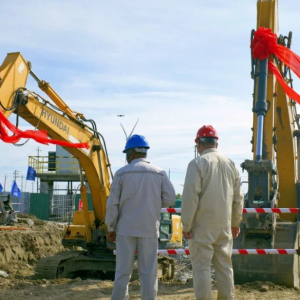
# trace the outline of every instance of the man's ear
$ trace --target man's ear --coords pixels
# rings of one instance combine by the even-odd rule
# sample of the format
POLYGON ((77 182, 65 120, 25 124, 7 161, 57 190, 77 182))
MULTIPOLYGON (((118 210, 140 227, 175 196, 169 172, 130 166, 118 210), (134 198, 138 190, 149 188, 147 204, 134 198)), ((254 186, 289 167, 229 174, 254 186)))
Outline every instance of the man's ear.
POLYGON ((133 158, 135 154, 135 153, 136 152, 132 151, 129 153, 128 160, 127 160, 129 164, 133 158))

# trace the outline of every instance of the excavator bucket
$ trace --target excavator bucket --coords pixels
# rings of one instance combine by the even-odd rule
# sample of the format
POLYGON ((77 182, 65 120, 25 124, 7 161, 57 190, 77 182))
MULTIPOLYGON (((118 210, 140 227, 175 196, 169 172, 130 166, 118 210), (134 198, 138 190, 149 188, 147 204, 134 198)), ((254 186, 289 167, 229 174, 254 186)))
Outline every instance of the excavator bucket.
MULTIPOLYGON (((300 255, 234 255, 232 258, 233 263, 235 283, 243 283, 257 281, 269 281, 279 285, 283 285, 289 287, 299 288, 300 268, 300 255)), ((234 249, 299 249, 300 222, 281 222, 279 219, 274 229, 274 233, 271 237, 269 234, 264 235, 260 233, 258 234, 247 229, 243 226, 240 236, 234 241, 234 249)))

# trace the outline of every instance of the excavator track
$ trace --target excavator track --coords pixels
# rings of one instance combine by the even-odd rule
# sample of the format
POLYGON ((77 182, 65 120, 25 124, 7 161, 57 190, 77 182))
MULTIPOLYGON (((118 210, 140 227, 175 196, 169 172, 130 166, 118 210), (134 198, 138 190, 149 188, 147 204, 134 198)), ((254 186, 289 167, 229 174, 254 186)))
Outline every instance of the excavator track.
MULTIPOLYGON (((53 256, 43 258, 39 260, 36 266, 35 273, 35 277, 38 279, 45 279, 66 278, 70 278, 74 277, 72 272, 68 273, 64 272, 65 267, 71 265, 77 261, 85 261, 96 264, 100 260, 93 258, 88 258, 85 251, 67 251, 65 252, 60 252, 53 256)), ((174 278, 175 268, 174 259, 170 258, 166 256, 158 257, 158 278, 163 278, 167 280, 174 278)), ((139 278, 138 269, 137 263, 135 263, 132 276, 131 281, 137 280, 139 278)), ((110 278, 108 279, 113 279, 112 273, 115 273, 109 269, 110 278)), ((81 271, 88 271, 86 269, 81 271)))
POLYGON ((90 254, 86 251, 71 251, 61 252, 53 256, 44 258, 40 260, 37 264, 36 269, 36 277, 45 279, 64 278, 87 277, 96 277, 102 279, 107 279, 111 280, 114 278, 115 266, 115 257, 111 251, 107 250, 106 252, 90 254))
POLYGON ((68 251, 66 252, 60 252, 53 256, 43 258, 39 260, 36 266, 35 273, 35 277, 39 279, 51 279, 58 278, 58 269, 61 262, 78 256, 82 254, 82 252, 80 251, 68 251))

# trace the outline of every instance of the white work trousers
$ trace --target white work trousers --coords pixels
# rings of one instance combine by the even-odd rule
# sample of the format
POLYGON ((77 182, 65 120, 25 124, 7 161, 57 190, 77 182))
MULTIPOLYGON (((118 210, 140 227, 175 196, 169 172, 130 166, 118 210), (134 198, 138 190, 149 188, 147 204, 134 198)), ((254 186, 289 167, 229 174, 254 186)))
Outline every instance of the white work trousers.
POLYGON ((198 228, 192 228, 192 239, 189 240, 189 247, 193 273, 193 283, 195 296, 197 300, 211 300, 211 262, 212 262, 215 270, 216 280, 217 280, 218 300, 234 300, 234 284, 232 264, 231 258, 232 252, 232 238, 231 229, 221 230, 198 228))
POLYGON ((129 300, 128 291, 128 285, 133 271, 133 267, 135 259, 136 251, 138 252, 138 269, 141 287, 141 300, 155 300, 157 295, 157 260, 158 238, 145 238, 117 235, 116 244, 116 269, 114 285, 111 300, 129 300))

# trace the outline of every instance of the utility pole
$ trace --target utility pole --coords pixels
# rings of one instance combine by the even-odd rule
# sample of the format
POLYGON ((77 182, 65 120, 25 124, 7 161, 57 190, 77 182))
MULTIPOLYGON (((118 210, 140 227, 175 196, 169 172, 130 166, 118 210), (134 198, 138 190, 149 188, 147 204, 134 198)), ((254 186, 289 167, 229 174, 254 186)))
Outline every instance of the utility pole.
POLYGON ((14 177, 15 182, 16 180, 19 176, 18 175, 19 171, 15 170, 13 173, 14 177))
POLYGON ((37 150, 37 156, 39 160, 39 152, 41 151, 39 147, 35 150, 37 150))
POLYGON ((7 175, 5 175, 4 178, 4 193, 5 191, 6 181, 7 175))
POLYGON ((170 178, 170 168, 169 170, 169 180, 170 178))
POLYGON ((23 180, 24 176, 22 174, 21 176, 21 190, 23 193, 23 180))
MULTIPOLYGON (((39 170, 39 152, 41 151, 39 147, 35 150, 37 150, 37 169, 36 171, 38 174, 39 170)), ((37 181, 37 192, 38 194, 39 185, 38 181, 38 177, 36 177, 37 181)))

